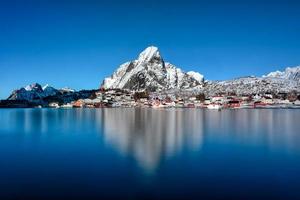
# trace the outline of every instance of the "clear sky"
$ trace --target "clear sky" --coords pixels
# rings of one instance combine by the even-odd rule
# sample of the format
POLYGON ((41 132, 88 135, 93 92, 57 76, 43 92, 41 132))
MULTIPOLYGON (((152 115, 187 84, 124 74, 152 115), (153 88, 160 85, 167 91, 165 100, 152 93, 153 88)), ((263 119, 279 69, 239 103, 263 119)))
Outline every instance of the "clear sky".
POLYGON ((136 58, 139 52, 150 45, 158 46, 164 59, 187 71, 192 70, 202 73, 206 79, 215 80, 229 79, 245 75, 261 75, 277 69, 281 70, 288 66, 300 65, 300 1, 274 0, 225 1, 220 0, 194 1, 189 0, 175 1, 168 1, 146 0, 133 1, 59 0, 45 0, 27 1, 2 0, 0 4, 0 98, 6 98, 12 90, 34 82, 44 84, 48 83, 57 88, 67 86, 77 89, 88 89, 97 88, 104 77, 109 75, 122 63, 136 58))

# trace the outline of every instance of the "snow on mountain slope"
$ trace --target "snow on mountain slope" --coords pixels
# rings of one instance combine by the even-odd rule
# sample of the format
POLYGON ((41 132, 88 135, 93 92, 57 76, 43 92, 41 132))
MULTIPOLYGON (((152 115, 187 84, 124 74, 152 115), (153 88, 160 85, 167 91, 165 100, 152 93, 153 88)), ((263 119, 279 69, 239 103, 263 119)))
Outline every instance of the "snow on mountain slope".
POLYGON ((113 74, 111 77, 105 78, 101 86, 106 89, 113 89, 117 88, 122 89, 139 90, 162 91, 160 90, 177 89, 192 88, 197 86, 201 88, 202 82, 201 76, 198 72, 191 75, 184 72, 179 68, 169 63, 165 63, 157 47, 151 46, 140 53, 137 60, 136 60, 122 64, 113 74))
POLYGON ((9 96, 8 100, 30 100, 39 99, 44 96, 44 92, 42 87, 40 84, 36 83, 29 85, 25 87, 23 87, 18 90, 13 91, 11 95, 9 96))
POLYGON ((27 91, 31 91, 42 92, 43 90, 43 88, 38 83, 35 83, 28 85, 23 88, 27 91))
POLYGON ((58 90, 63 93, 71 93, 75 92, 75 90, 71 88, 67 87, 64 87, 58 90))
POLYGON ((53 96, 58 94, 59 92, 58 90, 48 85, 48 84, 43 87, 39 84, 37 83, 33 83, 35 84, 32 84, 14 91, 12 93, 8 98, 8 100, 29 100, 27 101, 39 100, 45 97, 49 96, 53 96))
POLYGON ((201 74, 197 72, 191 71, 187 72, 187 74, 191 76, 199 82, 203 82, 204 80, 204 76, 201 74))
POLYGON ((263 77, 281 78, 284 79, 291 80, 295 81, 300 82, 300 66, 296 66, 298 67, 288 67, 283 71, 278 71, 272 72, 263 77))
POLYGON ((221 81, 211 81, 207 82, 202 90, 206 94, 210 96, 218 94, 225 94, 234 93, 238 95, 260 94, 269 93, 287 93, 293 91, 300 92, 300 83, 296 81, 281 78, 267 77, 246 77, 242 78, 239 78, 231 80, 221 81))
POLYGON ((58 90, 51 86, 47 84, 44 86, 43 85, 43 89, 42 87, 44 94, 44 96, 53 96, 57 94, 58 92, 58 90))
POLYGON ((251 76, 238 78, 230 80, 220 81, 210 81, 206 82, 204 87, 200 91, 208 95, 224 94, 229 93, 234 93, 240 95, 254 94, 273 93, 287 93, 295 91, 300 93, 300 66, 294 68, 289 67, 284 70, 286 71, 275 71, 261 77, 257 77, 251 76))

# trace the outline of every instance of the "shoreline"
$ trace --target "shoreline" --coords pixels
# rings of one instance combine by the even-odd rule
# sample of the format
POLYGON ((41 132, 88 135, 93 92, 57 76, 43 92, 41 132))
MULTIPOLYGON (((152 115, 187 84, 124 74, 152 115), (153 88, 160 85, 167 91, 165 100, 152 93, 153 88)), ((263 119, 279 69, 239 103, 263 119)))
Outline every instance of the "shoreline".
POLYGON ((217 110, 221 111, 222 110, 268 110, 272 109, 276 110, 281 109, 283 110, 288 109, 300 109, 300 106, 291 106, 283 107, 279 106, 277 107, 271 106, 273 107, 249 107, 233 108, 229 108, 211 109, 203 107, 193 107, 195 108, 187 107, 161 107, 157 108, 149 107, 98 107, 100 108, 94 107, 68 107, 70 108, 62 107, 56 107, 58 108, 52 107, 0 107, 0 111, 2 109, 47 109, 68 110, 87 109, 144 109, 163 110, 177 109, 195 110, 213 110, 211 111, 217 110))

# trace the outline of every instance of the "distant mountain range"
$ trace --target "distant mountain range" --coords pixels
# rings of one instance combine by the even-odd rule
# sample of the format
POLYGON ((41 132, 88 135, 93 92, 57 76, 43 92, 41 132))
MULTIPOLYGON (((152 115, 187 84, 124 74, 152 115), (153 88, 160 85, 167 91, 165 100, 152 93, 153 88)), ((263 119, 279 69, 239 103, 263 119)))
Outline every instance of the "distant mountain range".
POLYGON ((289 67, 285 69, 285 71, 281 72, 283 71, 278 71, 272 72, 262 77, 277 78, 288 80, 290 80, 298 82, 300 81, 300 66, 296 66, 298 67, 289 67))
MULTIPOLYGON (((125 89, 135 91, 140 91, 147 90, 152 92, 171 91, 191 91, 195 93, 204 93, 210 95, 229 93, 244 94, 254 94, 270 92, 277 93, 300 92, 300 66, 287 68, 283 71, 275 71, 261 77, 250 76, 223 81, 205 81, 203 75, 195 71, 185 72, 172 64, 164 61, 157 47, 150 46, 140 53, 137 59, 123 64, 109 77, 105 78, 100 86, 105 89, 125 89)), ((24 100, 32 102, 48 102, 54 100, 61 102, 68 102, 82 98, 87 98, 96 90, 83 90, 77 92, 68 88, 57 89, 48 85, 42 87, 39 83, 35 83, 14 91, 8 98, 8 100, 24 100)))
POLYGON ((14 91, 12 93, 8 98, 10 100, 17 100, 15 99, 22 100, 35 100, 43 98, 49 96, 53 96, 59 94, 59 90, 56 89, 48 85, 45 85, 43 88, 40 84, 36 83, 33 83, 35 84, 32 84, 14 91))
POLYGON ((240 95, 243 94, 254 94, 273 93, 277 94, 279 93, 300 92, 300 67, 299 66, 295 67, 290 67, 286 68, 283 72, 280 71, 272 72, 268 74, 261 77, 257 77, 253 76, 237 78, 232 80, 220 81, 208 81, 203 88, 202 92, 206 94, 211 95, 223 93, 235 93, 240 95))
POLYGON ((87 98, 91 96, 95 91, 96 90, 86 90, 76 91, 72 89, 65 87, 66 88, 57 89, 48 85, 48 84, 42 87, 40 84, 36 83, 29 85, 13 91, 11 95, 9 96, 7 100, 11 100, 26 101, 33 103, 40 104, 47 104, 50 102, 69 103, 69 102, 83 98, 87 98))

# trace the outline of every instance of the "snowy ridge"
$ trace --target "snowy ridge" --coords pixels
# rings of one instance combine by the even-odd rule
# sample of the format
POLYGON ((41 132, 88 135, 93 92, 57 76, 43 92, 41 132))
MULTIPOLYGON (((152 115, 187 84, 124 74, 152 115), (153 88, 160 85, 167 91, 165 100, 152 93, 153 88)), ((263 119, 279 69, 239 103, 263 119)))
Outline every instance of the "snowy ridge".
POLYGON ((69 93, 67 92, 71 93, 76 91, 75 90, 68 87, 64 87, 60 89, 59 90, 59 91, 69 93))
POLYGON ((138 61, 143 62, 149 62, 153 57, 157 58, 161 58, 160 54, 157 47, 151 46, 149 47, 147 47, 144 51, 139 54, 138 61))
MULTIPOLYGON (((21 88, 12 92, 12 93, 8 98, 8 100, 22 100, 33 101, 37 101, 43 98, 50 96, 54 96, 60 94, 60 90, 58 90, 48 84, 42 87, 40 84, 36 83, 34 83, 21 88)), ((68 93, 69 92, 74 92, 74 90, 69 89, 68 93)))
POLYGON ((144 51, 139 54, 138 59, 133 61, 124 63, 114 72, 112 76, 105 78, 101 86, 106 89, 113 89, 120 88, 118 89, 141 90, 158 91, 172 89, 183 89, 197 87, 201 87, 203 83, 203 75, 194 72, 189 74, 184 72, 179 68, 169 63, 165 63, 157 47, 151 46, 145 49, 144 51))
POLYGON ((27 91, 39 91, 39 92, 43 91, 43 88, 41 87, 42 86, 37 83, 33 83, 33 84, 28 85, 23 88, 27 91))
POLYGON ((204 80, 204 76, 201 74, 197 72, 191 71, 190 71, 186 73, 195 79, 199 82, 203 82, 204 80))
POLYGON ((272 72, 262 77, 280 78, 288 80, 291 80, 299 82, 300 80, 300 66, 296 66, 298 67, 288 67, 283 71, 278 71, 272 72))
POLYGON ((211 81, 207 82, 205 87, 200 91, 210 96, 220 94, 231 94, 231 93, 239 95, 261 94, 270 93, 276 93, 274 94, 283 93, 296 92, 300 92, 300 83, 296 81, 287 79, 270 77, 247 77, 241 78, 231 80, 221 81, 211 81))

